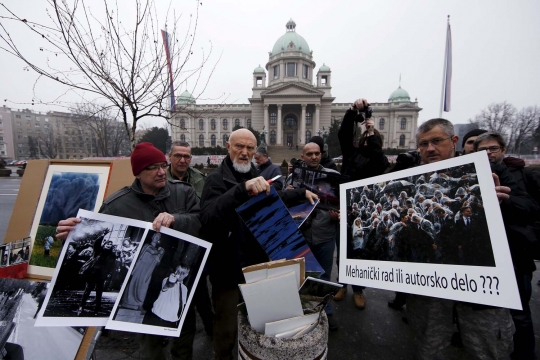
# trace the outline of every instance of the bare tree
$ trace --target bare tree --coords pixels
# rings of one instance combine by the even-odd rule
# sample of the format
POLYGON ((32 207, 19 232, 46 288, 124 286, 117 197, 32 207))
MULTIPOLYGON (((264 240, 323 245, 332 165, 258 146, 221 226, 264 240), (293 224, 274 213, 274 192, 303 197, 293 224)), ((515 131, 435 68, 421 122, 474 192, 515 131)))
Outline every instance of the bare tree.
POLYGON ((515 107, 505 101, 502 102, 490 104, 477 115, 475 116, 474 123, 478 124, 480 128, 503 135, 507 135, 515 119, 515 115, 517 111, 515 107))
MULTIPOLYGON (((197 0, 195 16, 190 16, 188 30, 183 36, 178 36, 177 24, 180 18, 173 14, 171 27, 164 24, 169 35, 169 51, 172 70, 169 74, 168 61, 161 37, 154 0, 134 0, 135 15, 128 25, 120 20, 120 15, 132 9, 120 9, 117 2, 103 0, 103 13, 89 10, 84 0, 48 0, 48 13, 52 26, 17 15, 5 5, 1 4, 0 38, 4 44, 0 48, 22 60, 41 77, 48 78, 72 89, 97 96, 98 100, 107 102, 107 106, 117 109, 128 134, 131 147, 135 147, 135 135, 138 121, 145 117, 159 117, 169 120, 172 115, 169 107, 171 103, 171 85, 173 81, 176 92, 188 78, 194 78, 195 88, 202 76, 202 70, 210 56, 202 51, 201 61, 192 69, 186 66, 194 53, 193 49, 198 21, 198 14, 201 3, 197 0), (10 34, 10 21, 23 24, 28 31, 38 36, 40 42, 35 42, 39 49, 55 55, 43 65, 37 59, 26 56, 10 34), (66 58, 70 64, 69 68, 58 68, 56 57, 66 58)), ((209 76, 203 83, 202 93, 208 84, 209 76)), ((93 8, 98 6, 92 1, 93 8)))
POLYGON ((38 146, 40 154, 45 157, 49 159, 53 159, 57 158, 60 147, 60 143, 58 137, 53 130, 52 127, 50 127, 39 133, 38 140, 38 146))
POLYGON ((522 149, 530 147, 534 133, 540 124, 540 108, 537 106, 530 106, 522 109, 516 115, 511 131, 511 138, 512 142, 509 142, 509 151, 520 154, 522 149))

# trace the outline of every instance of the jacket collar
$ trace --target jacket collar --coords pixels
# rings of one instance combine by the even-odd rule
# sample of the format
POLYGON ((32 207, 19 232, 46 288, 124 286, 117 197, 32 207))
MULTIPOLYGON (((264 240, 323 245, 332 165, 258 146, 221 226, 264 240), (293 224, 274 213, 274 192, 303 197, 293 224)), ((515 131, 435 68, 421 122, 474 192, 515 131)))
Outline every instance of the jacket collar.
POLYGON ((165 187, 159 190, 159 191, 155 196, 150 194, 145 193, 142 188, 139 180, 137 179, 136 178, 131 187, 132 189, 136 194, 138 196, 147 201, 154 200, 161 200, 166 198, 170 196, 170 190, 168 180, 166 182, 165 187))

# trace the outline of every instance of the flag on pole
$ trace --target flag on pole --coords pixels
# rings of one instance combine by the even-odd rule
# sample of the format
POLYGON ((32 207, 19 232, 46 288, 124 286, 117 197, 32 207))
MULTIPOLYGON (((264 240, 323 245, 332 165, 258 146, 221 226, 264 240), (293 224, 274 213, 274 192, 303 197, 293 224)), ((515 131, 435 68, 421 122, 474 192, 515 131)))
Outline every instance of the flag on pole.
POLYGON ((170 36, 166 31, 162 30, 161 30, 166 56, 168 66, 170 83, 170 91, 171 107, 171 111, 175 111, 176 109, 175 103, 176 104, 174 92, 173 76, 170 52, 169 40, 170 36))
POLYGON ((444 96, 444 111, 448 113, 451 109, 451 90, 452 68, 452 48, 451 29, 450 24, 448 19, 447 29, 446 50, 446 57, 445 62, 446 66, 445 71, 444 96))

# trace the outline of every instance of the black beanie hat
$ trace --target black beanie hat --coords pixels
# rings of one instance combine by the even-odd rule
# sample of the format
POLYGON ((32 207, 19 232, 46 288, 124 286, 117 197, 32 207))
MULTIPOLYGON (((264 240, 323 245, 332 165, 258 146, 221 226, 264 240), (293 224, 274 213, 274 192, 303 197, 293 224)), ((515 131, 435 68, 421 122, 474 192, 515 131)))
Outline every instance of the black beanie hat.
POLYGON ((487 130, 479 129, 474 129, 470 131, 464 136, 462 143, 462 147, 464 147, 465 143, 466 143, 467 139, 473 136, 478 136, 482 134, 487 132, 487 130))

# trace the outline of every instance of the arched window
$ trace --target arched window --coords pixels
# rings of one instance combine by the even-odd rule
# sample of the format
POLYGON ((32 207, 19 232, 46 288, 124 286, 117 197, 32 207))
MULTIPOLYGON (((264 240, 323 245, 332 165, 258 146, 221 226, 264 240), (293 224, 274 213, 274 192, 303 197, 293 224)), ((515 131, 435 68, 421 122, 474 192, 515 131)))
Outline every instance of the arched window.
POLYGON ((306 113, 306 125, 311 125, 312 121, 312 114, 310 113, 306 113))
POLYGON ((379 130, 384 130, 385 123, 385 119, 384 118, 380 118, 379 123, 379 130))
POLYGON ((286 126, 293 127, 295 127, 297 123, 296 118, 292 117, 294 116, 290 116, 286 118, 285 121, 286 126))
POLYGON ((270 113, 270 124, 272 125, 276 125, 277 123, 277 114, 275 112, 271 112, 273 113, 270 113))
POLYGON ((205 135, 201 134, 199 136, 199 145, 200 147, 204 147, 204 136, 205 135))
POLYGON ((270 133, 270 144, 275 145, 276 143, 276 132, 275 130, 271 130, 270 133))
POLYGON ((222 122, 223 130, 227 130, 228 128, 228 121, 227 119, 223 119, 222 122))
POLYGON ((216 146, 216 137, 213 133, 211 136, 211 146, 216 146))
POLYGON ((204 121, 205 120, 201 119, 199 121, 199 130, 204 130, 204 121))
POLYGON ((180 128, 183 130, 187 129, 186 128, 185 120, 183 117, 180 121, 180 128))
POLYGON ((401 130, 405 130, 406 128, 407 121, 406 118, 402 118, 400 124, 400 128, 401 130))
POLYGON ((226 147, 226 143, 228 139, 228 135, 226 134, 225 133, 222 137, 222 143, 223 147, 226 147))
POLYGON ((181 141, 185 142, 186 141, 186 137, 185 134, 181 134, 180 139, 181 141))
POLYGON ((247 119, 247 128, 252 128, 252 121, 251 119, 247 119))
POLYGON ((400 134, 399 141, 399 145, 400 147, 404 147, 405 145, 405 136, 403 133, 401 136, 400 134))
POLYGON ((241 126, 240 125, 240 119, 235 119, 235 127, 241 126))
POLYGON ((216 128, 216 119, 211 119, 211 130, 215 130, 216 128))
POLYGON ((310 130, 306 130, 305 135, 306 139, 305 137, 305 143, 307 144, 311 138, 311 132, 310 130))

